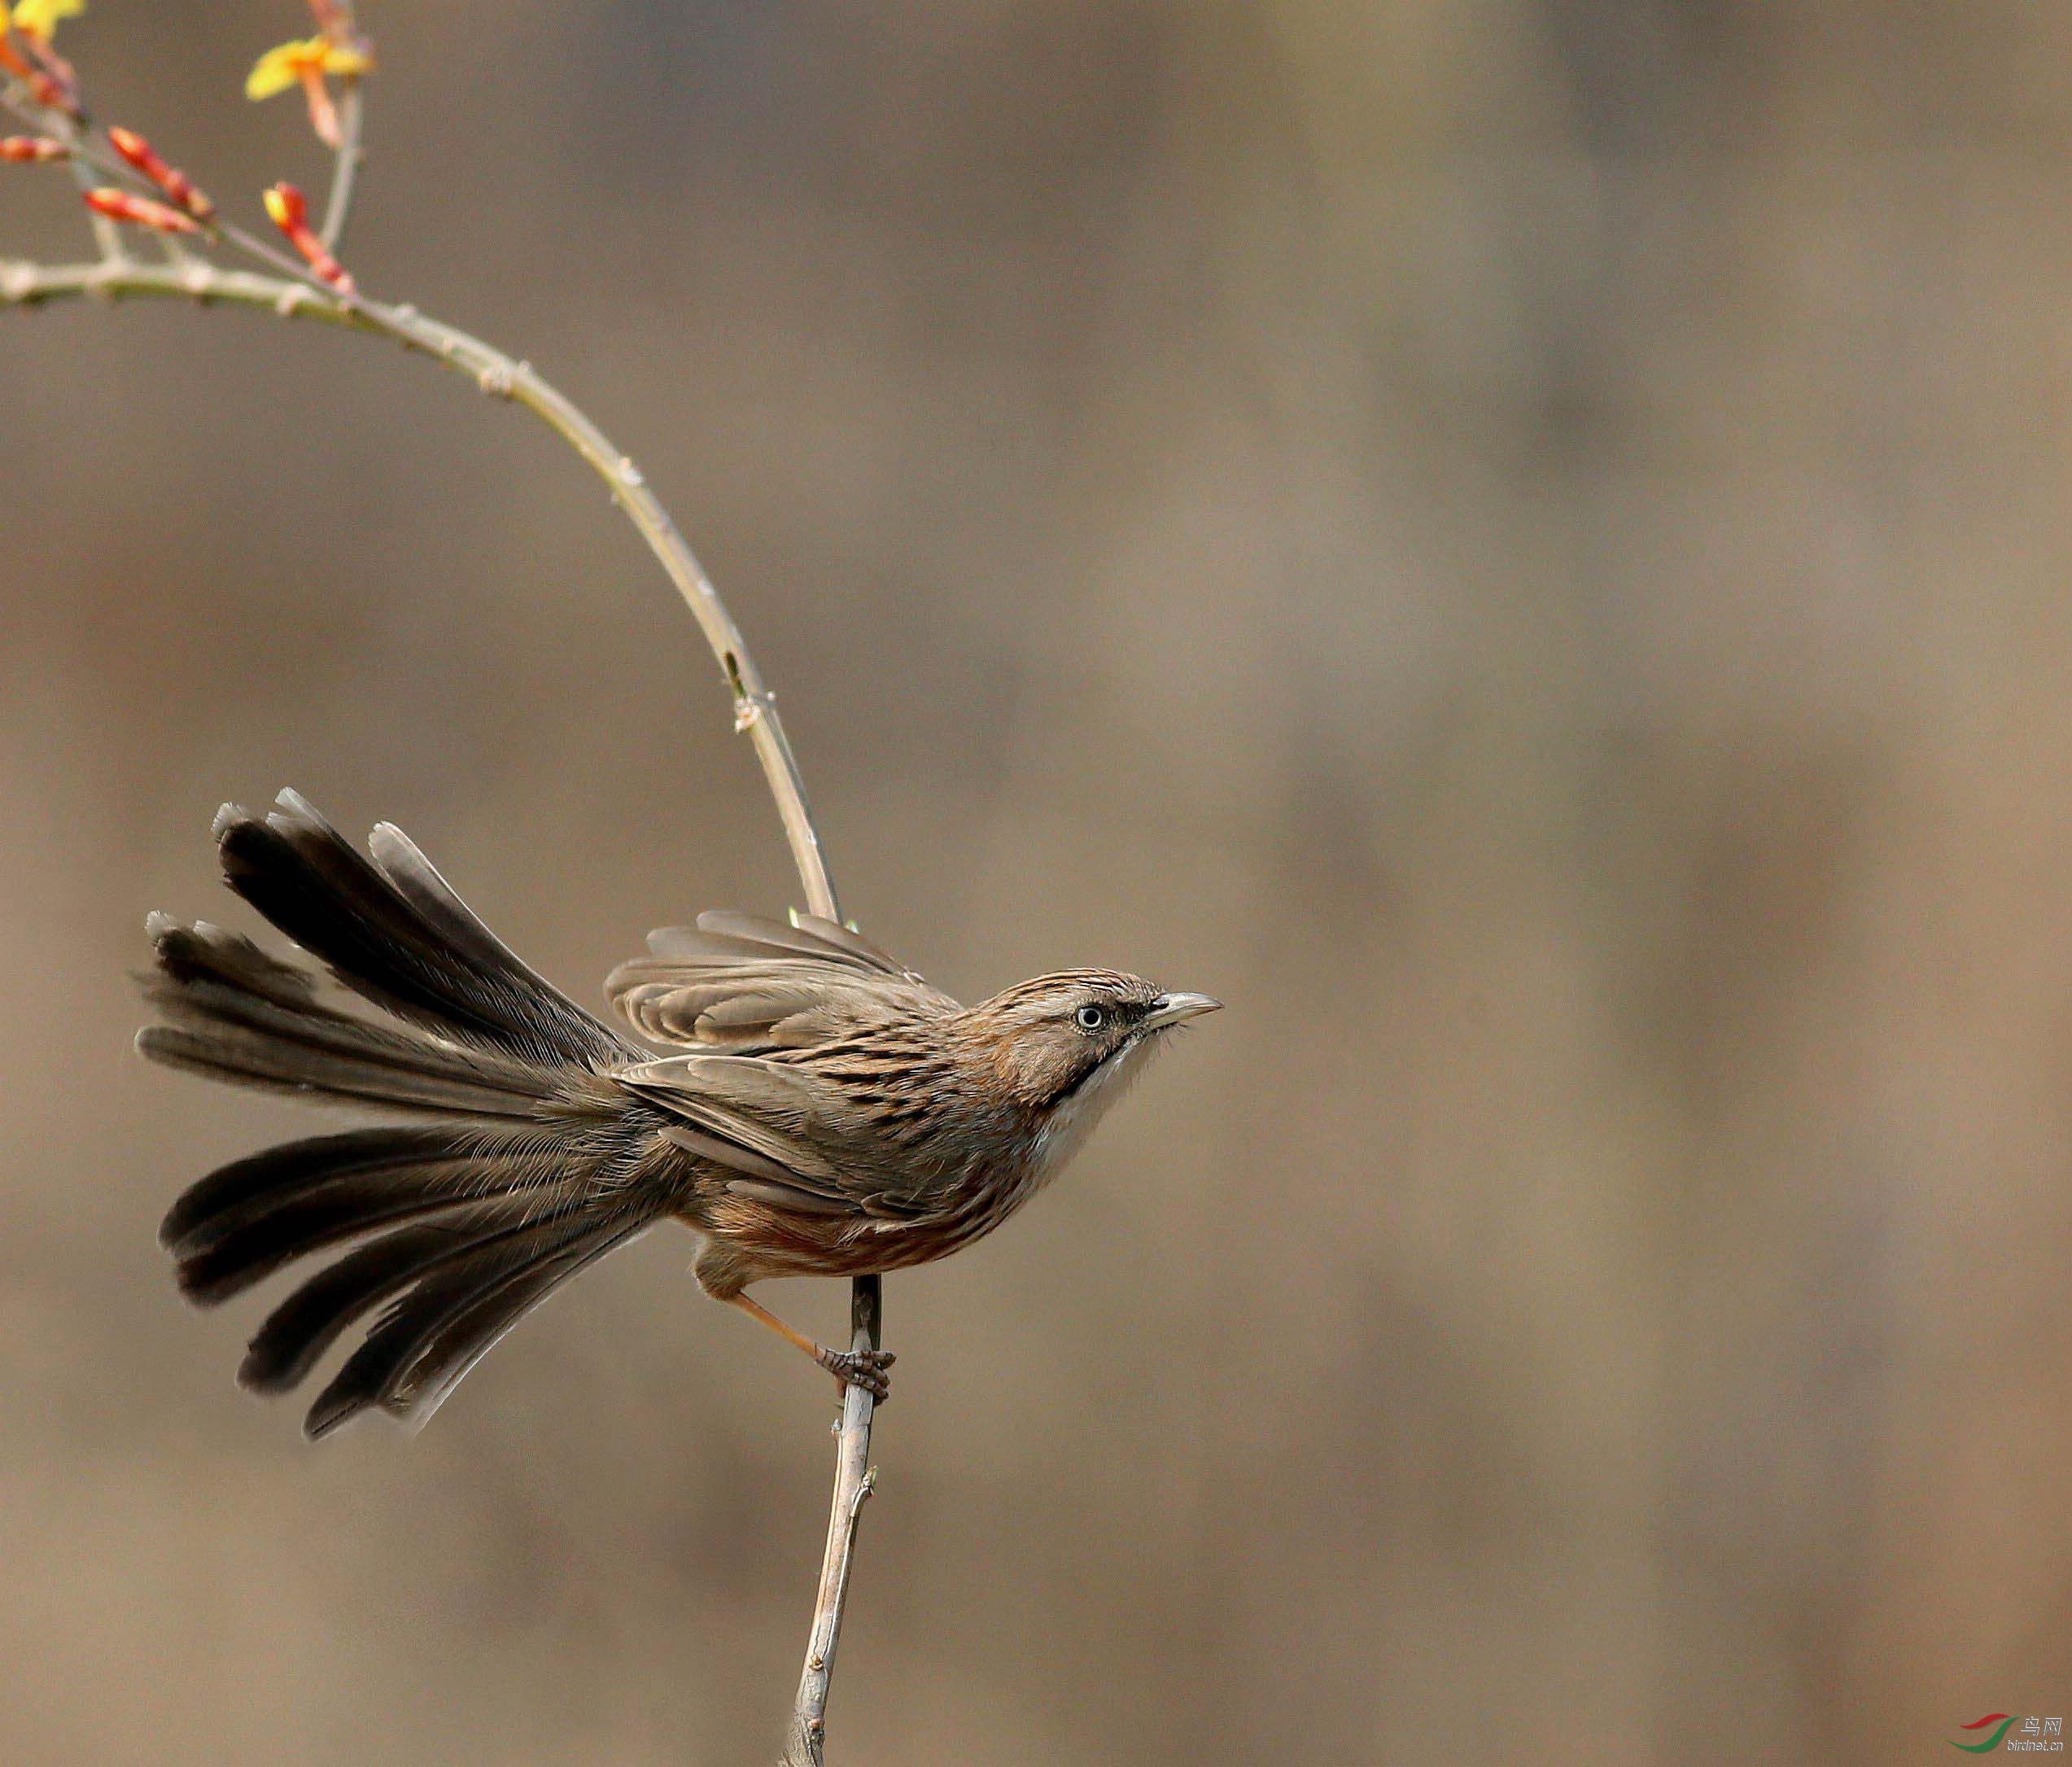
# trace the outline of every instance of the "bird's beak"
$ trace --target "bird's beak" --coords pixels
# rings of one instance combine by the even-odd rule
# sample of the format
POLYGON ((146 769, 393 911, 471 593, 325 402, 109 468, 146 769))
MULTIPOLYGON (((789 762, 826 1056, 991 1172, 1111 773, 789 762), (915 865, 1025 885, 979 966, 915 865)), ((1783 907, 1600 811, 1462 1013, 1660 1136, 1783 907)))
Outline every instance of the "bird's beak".
POLYGON ((1222 1003, 1201 993, 1173 992, 1164 995, 1141 1024, 1147 1030, 1165 1028, 1220 1008, 1222 1003))

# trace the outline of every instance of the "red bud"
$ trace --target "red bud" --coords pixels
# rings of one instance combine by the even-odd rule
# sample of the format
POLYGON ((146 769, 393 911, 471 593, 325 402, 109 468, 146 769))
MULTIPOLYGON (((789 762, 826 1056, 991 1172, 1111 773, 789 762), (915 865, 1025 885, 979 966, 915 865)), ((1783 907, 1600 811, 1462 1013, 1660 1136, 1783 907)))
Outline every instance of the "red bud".
POLYGON ((142 136, 125 128, 111 127, 107 132, 111 143, 128 164, 159 187, 173 201, 195 219, 206 222, 214 218, 215 203, 182 172, 168 164, 142 136))
POLYGON ((106 217, 164 233, 193 234, 201 231, 194 217, 173 207, 108 186, 102 186, 85 193, 85 200, 90 208, 106 217))
POLYGON ((76 76, 68 62, 55 52, 45 39, 31 33, 15 30, 0 42, 0 64, 25 83, 34 102, 43 107, 57 110, 76 119, 80 116, 76 76))
POLYGON ((27 81, 32 97, 36 103, 47 109, 55 110, 76 119, 81 115, 77 100, 63 82, 41 68, 29 70, 27 81))
POLYGON ((42 164, 68 160, 72 151, 65 144, 49 138, 37 136, 11 136, 0 138, 0 162, 16 164, 42 164))
POLYGON ((282 181, 264 192, 264 201, 270 219, 306 261, 315 277, 348 296, 357 292, 354 281, 307 223, 307 199, 297 186, 282 181))

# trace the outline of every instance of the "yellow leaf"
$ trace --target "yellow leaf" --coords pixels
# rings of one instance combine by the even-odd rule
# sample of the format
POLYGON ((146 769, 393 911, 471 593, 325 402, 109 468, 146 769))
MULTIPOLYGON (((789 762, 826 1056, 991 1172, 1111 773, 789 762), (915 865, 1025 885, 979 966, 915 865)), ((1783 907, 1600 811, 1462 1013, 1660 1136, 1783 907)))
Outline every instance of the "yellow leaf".
POLYGON ((307 47, 304 43, 281 43, 253 62, 253 69, 244 79, 244 98, 269 98, 303 84, 303 62, 307 47))
POLYGON ((374 64, 370 57, 361 50, 327 45, 321 70, 328 75, 342 77, 357 77, 371 72, 374 64))
POLYGON ((299 85, 304 66, 319 62, 326 45, 322 38, 289 42, 274 47, 262 55, 249 73, 245 88, 248 100, 263 100, 299 85))
POLYGON ((17 0, 13 8, 13 24, 22 33, 47 42, 54 35, 60 19, 81 15, 85 11, 85 0, 17 0))
MULTIPOLYGON (((354 78, 372 71, 372 59, 361 50, 338 46, 321 36, 283 43, 264 53, 247 77, 246 90, 248 99, 260 101, 300 85, 308 72, 354 78)), ((57 4, 80 3, 80 0, 57 0, 57 4)), ((35 3, 35 0, 20 0, 23 5, 35 3)))

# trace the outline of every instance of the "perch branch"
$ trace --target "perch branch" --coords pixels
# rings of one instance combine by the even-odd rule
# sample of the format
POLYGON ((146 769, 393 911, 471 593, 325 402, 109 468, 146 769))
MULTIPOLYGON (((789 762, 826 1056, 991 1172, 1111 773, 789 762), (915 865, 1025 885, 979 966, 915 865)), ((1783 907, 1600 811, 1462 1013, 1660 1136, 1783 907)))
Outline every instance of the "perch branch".
MULTIPOLYGON (((201 261, 151 265, 122 258, 64 266, 0 259, 0 304, 29 308, 65 298, 170 298, 271 312, 386 337, 470 378, 483 393, 522 405, 570 445, 604 480, 698 622, 735 701, 737 728, 750 736, 778 811, 811 911, 838 920, 838 903, 792 749, 771 696, 734 621, 691 550, 634 464, 584 414, 527 363, 408 307, 341 296, 313 283, 281 255, 226 228, 238 243, 287 273, 278 276, 222 269, 201 261)), ((872 1487, 868 1459, 874 1402, 865 1391, 846 1388, 829 1524, 813 1620, 784 1767, 820 1767, 827 1701, 853 1559, 858 1514, 872 1487)), ((863 1351, 881 1346, 881 1284, 868 1276, 852 1285, 852 1347, 863 1351)))
MULTIPOLYGON (((845 1388, 828 1537, 811 1633, 786 1749, 778 1767, 822 1767, 826 1708, 840 1637, 860 1510, 874 1488, 876 1471, 868 1464, 873 1400, 863 1388, 845 1388)), ((878 1348, 882 1330, 881 1280, 872 1275, 854 1282, 851 1302, 852 1349, 859 1352, 878 1348)))

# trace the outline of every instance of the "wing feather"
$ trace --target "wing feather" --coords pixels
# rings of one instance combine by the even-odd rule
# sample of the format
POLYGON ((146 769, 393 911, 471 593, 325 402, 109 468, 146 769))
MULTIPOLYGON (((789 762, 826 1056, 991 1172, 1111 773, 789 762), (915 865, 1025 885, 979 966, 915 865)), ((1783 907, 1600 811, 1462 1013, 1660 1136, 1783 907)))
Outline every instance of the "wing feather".
POLYGON ((649 956, 623 964, 606 979, 606 995, 632 1027, 653 1041, 684 1048, 747 1052, 807 1048, 904 1020, 943 1016, 960 1009, 956 1002, 850 929, 816 916, 801 916, 791 925, 732 911, 701 914, 696 928, 664 928, 649 935, 649 956))
POLYGON ((807 1213, 891 1216, 904 1214, 899 1199, 877 1194, 859 1179, 876 1168, 867 1148, 850 1146, 841 1088, 824 1078, 749 1055, 693 1054, 665 1058, 620 1071, 614 1078, 679 1120, 663 1131, 667 1139, 729 1171, 728 1190, 776 1207, 807 1213))

